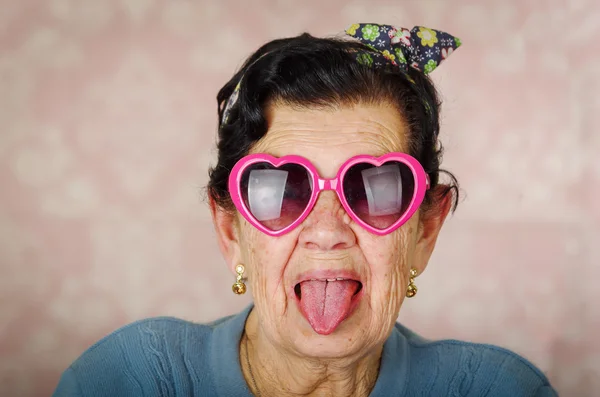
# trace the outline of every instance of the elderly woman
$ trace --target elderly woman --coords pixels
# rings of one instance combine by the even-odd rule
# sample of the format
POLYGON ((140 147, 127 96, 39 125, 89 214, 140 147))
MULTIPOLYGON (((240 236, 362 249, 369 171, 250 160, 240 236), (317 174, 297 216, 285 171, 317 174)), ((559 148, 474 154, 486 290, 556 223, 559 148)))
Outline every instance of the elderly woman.
POLYGON ((420 26, 410 30, 375 24, 355 24, 346 31, 348 37, 323 39, 306 35, 273 41, 260 48, 218 93, 219 117, 218 163, 210 170, 209 200, 220 249, 236 278, 232 291, 243 295, 249 285, 255 303, 239 314, 204 325, 168 318, 148 319, 122 328, 91 347, 63 375, 54 396, 410 396, 556 396, 547 379, 536 367, 518 355, 498 347, 453 341, 427 341, 396 322, 404 298, 417 294, 416 279, 425 270, 444 220, 456 203, 457 186, 452 176, 450 185, 440 183, 439 100, 428 74, 460 45, 459 38, 420 26))

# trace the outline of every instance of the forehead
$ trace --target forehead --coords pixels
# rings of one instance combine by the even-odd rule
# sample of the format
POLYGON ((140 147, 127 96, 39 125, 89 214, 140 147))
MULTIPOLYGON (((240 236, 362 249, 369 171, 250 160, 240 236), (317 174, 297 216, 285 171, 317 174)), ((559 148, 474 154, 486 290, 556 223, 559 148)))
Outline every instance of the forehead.
POLYGON ((391 106, 372 104, 374 105, 359 105, 322 109, 305 109, 282 105, 274 105, 268 109, 267 116, 269 127, 267 134, 251 148, 253 153, 268 153, 277 157, 292 154, 304 156, 320 168, 325 164, 335 163, 339 165, 351 156, 362 154, 377 156, 394 151, 406 152, 408 147, 407 141, 408 127, 396 108, 391 106))

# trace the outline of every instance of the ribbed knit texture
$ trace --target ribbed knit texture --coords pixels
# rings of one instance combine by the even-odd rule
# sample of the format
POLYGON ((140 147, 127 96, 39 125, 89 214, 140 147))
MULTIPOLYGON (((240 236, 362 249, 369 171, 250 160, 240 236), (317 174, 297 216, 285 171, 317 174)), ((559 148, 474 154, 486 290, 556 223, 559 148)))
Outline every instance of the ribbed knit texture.
MULTIPOLYGON (((239 345, 246 319, 252 306, 237 315, 228 317, 209 324, 197 324, 173 318, 153 318, 131 324, 114 332, 91 347, 64 372, 53 397, 180 397, 187 396, 217 397, 252 396, 243 377, 239 361, 239 345)), ((384 346, 378 379, 371 395, 379 397, 402 396, 461 396, 553 397, 557 395, 541 372, 528 361, 512 352, 495 346, 452 341, 427 341, 397 323, 395 328, 384 346)))

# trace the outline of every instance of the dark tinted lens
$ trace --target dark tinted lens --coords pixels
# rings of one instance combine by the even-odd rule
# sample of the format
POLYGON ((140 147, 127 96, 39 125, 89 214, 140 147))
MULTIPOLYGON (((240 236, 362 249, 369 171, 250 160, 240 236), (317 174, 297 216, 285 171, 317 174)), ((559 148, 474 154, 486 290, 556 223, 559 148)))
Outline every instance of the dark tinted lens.
POLYGON ((397 221, 407 210, 413 196, 415 183, 413 174, 409 167, 399 162, 388 162, 379 167, 365 163, 360 163, 351 167, 344 176, 343 189, 345 197, 350 207, 356 216, 372 227, 379 229, 384 229, 389 227, 397 221))
POLYGON ((242 175, 241 184, 242 199, 251 213, 259 222, 270 230, 277 231, 288 226, 298 219, 306 208, 310 200, 312 192, 311 180, 307 171, 304 167, 296 164, 286 164, 276 168, 268 163, 257 163, 247 168, 242 175))

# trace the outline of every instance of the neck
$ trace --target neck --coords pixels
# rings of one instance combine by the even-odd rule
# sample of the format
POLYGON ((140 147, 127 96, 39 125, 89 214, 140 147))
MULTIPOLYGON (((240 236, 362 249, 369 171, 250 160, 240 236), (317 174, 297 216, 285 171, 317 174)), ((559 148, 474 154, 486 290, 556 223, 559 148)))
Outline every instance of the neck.
POLYGON ((257 396, 357 396, 368 396, 374 387, 378 374, 382 347, 371 353, 359 358, 349 358, 323 361, 313 358, 309 359, 288 353, 274 345, 264 338, 258 327, 258 323, 254 311, 249 314, 240 346, 240 361, 244 375, 251 390, 257 396))

